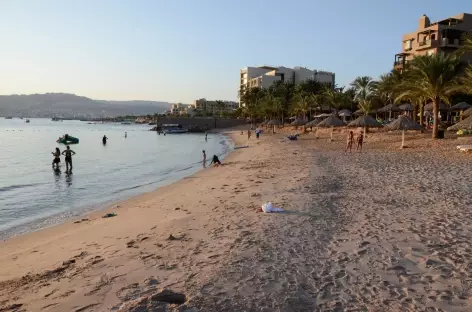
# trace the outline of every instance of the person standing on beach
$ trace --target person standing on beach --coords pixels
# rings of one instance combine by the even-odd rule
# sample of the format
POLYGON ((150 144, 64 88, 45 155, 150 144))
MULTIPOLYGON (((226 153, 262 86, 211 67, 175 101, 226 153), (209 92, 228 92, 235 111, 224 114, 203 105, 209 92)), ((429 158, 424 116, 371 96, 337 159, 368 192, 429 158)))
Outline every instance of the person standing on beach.
POLYGON ((52 164, 53 169, 54 167, 54 165, 56 170, 60 169, 59 168, 60 158, 61 153, 59 148, 56 147, 56 148, 55 152, 52 152, 52 154, 54 157, 52 164))
POLYGON ((248 136, 248 140, 250 140, 251 136, 251 131, 252 130, 248 129, 247 134, 248 136))
POLYGON ((126 140, 127 136, 127 132, 125 132, 125 136, 124 136, 126 140))
POLYGON ((362 130, 357 138, 357 149, 355 150, 359 150, 362 151, 362 148, 364 136, 363 131, 362 133, 362 130))
POLYGON ((205 132, 205 141, 207 141, 208 133, 209 132, 205 132))
POLYGON ((107 143, 107 139, 108 139, 105 134, 102 139, 103 146, 104 145, 108 144, 107 143))
POLYGON ((72 155, 73 155, 77 154, 72 150, 71 150, 69 145, 67 145, 66 150, 65 149, 62 153, 62 155, 65 155, 66 171, 67 172, 72 173, 72 155), (69 168, 70 165, 70 170, 69 168))
POLYGON ((353 131, 350 131, 348 135, 346 151, 346 153, 348 149, 351 153, 352 151, 352 146, 354 142, 354 136, 353 131))
POLYGON ((202 151, 203 157, 203 162, 202 160, 203 168, 206 168, 206 154, 205 150, 202 151))

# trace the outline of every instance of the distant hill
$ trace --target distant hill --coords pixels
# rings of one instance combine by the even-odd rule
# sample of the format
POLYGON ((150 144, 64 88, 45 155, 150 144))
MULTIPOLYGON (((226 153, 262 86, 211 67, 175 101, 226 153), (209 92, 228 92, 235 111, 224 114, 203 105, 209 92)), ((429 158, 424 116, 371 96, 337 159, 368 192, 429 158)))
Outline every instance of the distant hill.
POLYGON ((129 115, 145 115, 149 114, 162 113, 170 108, 170 103, 166 102, 148 101, 112 101, 96 100, 72 94, 58 93, 47 93, 45 94, 17 95, 0 95, 0 116, 33 117, 48 117, 77 118, 87 118, 110 117, 129 115))

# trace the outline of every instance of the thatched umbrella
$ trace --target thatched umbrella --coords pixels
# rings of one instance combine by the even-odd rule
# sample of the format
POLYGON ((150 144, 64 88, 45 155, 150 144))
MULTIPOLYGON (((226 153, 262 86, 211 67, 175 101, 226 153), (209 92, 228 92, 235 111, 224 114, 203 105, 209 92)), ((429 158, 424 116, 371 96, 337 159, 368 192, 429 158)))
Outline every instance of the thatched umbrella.
POLYGON ((363 115, 352 121, 346 126, 351 127, 380 127, 382 126, 377 120, 372 117, 368 115, 363 115))
POLYGON ((295 119, 292 123, 291 121, 290 125, 295 126, 302 126, 308 123, 306 122, 308 121, 306 121, 302 119, 299 118, 295 119))
POLYGON ((274 125, 279 125, 281 124, 279 120, 277 119, 273 119, 269 121, 265 124, 268 125, 272 125, 276 126, 274 125))
POLYGON ((334 114, 323 113, 315 116, 313 117, 315 118, 320 118, 329 117, 333 115, 334 114))
POLYGON ((331 115, 331 116, 325 119, 316 125, 316 127, 331 127, 331 134, 330 138, 332 141, 333 135, 334 127, 341 127, 346 125, 344 122, 337 117, 333 115, 331 115))
POLYGON ((466 110, 472 107, 469 104, 465 102, 461 102, 457 104, 456 104, 449 109, 452 111, 461 111, 466 110))
MULTIPOLYGON (((429 103, 425 105, 424 106, 424 111, 433 111, 433 103, 431 103, 433 102, 429 103)), ((445 104, 441 102, 440 101, 439 110, 443 110, 444 111, 449 110, 449 107, 445 104)))
POLYGON ((343 117, 348 117, 352 115, 352 112, 351 111, 347 109, 344 109, 338 112, 338 116, 343 117))
POLYGON ((411 111, 413 110, 413 106, 411 104, 407 103, 405 104, 403 104, 397 107, 401 110, 399 111, 411 111))
POLYGON ((470 116, 465 119, 446 129, 449 131, 466 130, 472 130, 472 116, 470 116))
POLYGON ((389 104, 377 110, 376 113, 389 113, 389 119, 391 119, 392 115, 391 117, 392 112, 399 112, 400 110, 396 105, 392 104, 389 104))
POLYGON ((306 124, 304 125, 307 127, 311 127, 309 128, 314 127, 321 121, 314 119, 316 120, 313 120, 309 122, 306 124))
POLYGON ((468 117, 472 116, 472 107, 468 109, 467 109, 462 113, 462 117, 468 117))
POLYGON ((346 126, 351 127, 363 127, 364 129, 364 138, 366 138, 367 130, 368 127, 382 127, 382 126, 377 120, 372 117, 368 115, 363 115, 352 121, 346 126))
POLYGON ((405 131, 408 130, 422 130, 422 128, 419 124, 409 117, 405 115, 401 115, 396 119, 385 127, 386 130, 397 131, 401 130, 402 132, 402 139, 401 148, 404 148, 405 135, 405 131))

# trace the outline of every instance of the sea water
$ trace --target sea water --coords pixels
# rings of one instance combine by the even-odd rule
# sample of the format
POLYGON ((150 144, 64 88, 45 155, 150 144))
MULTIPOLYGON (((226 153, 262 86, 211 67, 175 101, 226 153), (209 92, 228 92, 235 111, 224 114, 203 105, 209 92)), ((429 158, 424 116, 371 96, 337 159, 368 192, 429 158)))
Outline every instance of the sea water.
POLYGON ((21 119, 0 119, 0 238, 5 239, 14 235, 39 229, 59 223, 68 218, 81 215, 89 211, 103 208, 111 203, 153 190, 181 179, 196 172, 202 168, 202 150, 206 150, 208 160, 215 154, 223 158, 232 147, 228 139, 220 134, 209 134, 207 141, 204 134, 169 134, 165 136, 149 130, 152 126, 144 125, 125 125, 117 123, 90 123, 79 121, 67 121, 59 122, 46 119, 33 119, 28 123, 21 119), (80 139, 79 144, 71 145, 71 149, 77 154, 73 156, 73 174, 66 173, 64 157, 61 156, 60 171, 52 170, 53 152, 57 146, 63 152, 65 145, 55 143, 58 138, 66 133, 80 139), (104 134, 109 138, 106 145, 101 144, 104 134))

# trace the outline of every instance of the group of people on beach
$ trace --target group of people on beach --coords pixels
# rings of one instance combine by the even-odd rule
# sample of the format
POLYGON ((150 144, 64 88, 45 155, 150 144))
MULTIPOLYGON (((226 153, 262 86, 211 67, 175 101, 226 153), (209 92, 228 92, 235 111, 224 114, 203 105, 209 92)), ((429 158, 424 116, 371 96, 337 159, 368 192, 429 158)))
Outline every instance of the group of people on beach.
MULTIPOLYGON (((212 166, 217 167, 221 165, 221 161, 219 159, 217 155, 213 155, 212 161, 211 162, 209 166, 212 166)), ((206 168, 206 161, 207 163, 206 157, 206 153, 204 149, 202 152, 203 158, 202 162, 203 166, 203 168, 206 168)))
POLYGON ((349 149, 349 152, 352 152, 352 148, 355 140, 356 140, 357 144, 357 146, 356 150, 362 151, 362 147, 364 139, 364 133, 361 131, 355 139, 354 135, 354 132, 352 131, 351 130, 348 134, 346 150, 345 149, 346 153, 349 149))

